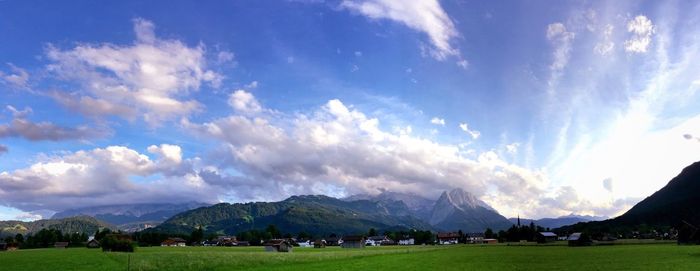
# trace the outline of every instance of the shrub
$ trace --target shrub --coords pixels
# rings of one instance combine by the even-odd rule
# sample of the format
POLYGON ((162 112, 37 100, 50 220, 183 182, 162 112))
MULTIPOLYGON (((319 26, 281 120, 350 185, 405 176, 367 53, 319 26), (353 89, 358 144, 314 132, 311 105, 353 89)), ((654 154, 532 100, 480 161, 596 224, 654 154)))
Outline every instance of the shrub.
POLYGON ((100 241, 103 251, 120 252, 134 252, 135 244, 130 240, 124 239, 120 239, 115 236, 107 235, 100 241))

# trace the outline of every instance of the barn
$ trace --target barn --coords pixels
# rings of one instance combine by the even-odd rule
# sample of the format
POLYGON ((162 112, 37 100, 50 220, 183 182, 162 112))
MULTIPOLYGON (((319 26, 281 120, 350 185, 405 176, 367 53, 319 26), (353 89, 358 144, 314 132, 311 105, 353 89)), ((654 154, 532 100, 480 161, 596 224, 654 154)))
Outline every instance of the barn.
POLYGON ((346 236, 344 237, 343 238, 343 242, 341 245, 342 248, 364 248, 365 246, 365 240, 364 236, 346 236))
POLYGON ((272 252, 292 252, 292 247, 293 247, 287 240, 283 239, 273 239, 264 243, 265 251, 272 252))

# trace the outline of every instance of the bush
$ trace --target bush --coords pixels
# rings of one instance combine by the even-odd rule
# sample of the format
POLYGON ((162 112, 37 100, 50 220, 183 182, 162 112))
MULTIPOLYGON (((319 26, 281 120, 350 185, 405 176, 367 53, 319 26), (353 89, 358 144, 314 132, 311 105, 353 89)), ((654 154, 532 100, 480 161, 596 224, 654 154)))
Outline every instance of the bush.
POLYGON ((124 239, 120 239, 115 236, 108 235, 100 241, 103 251, 120 252, 134 252, 135 244, 130 240, 124 239))

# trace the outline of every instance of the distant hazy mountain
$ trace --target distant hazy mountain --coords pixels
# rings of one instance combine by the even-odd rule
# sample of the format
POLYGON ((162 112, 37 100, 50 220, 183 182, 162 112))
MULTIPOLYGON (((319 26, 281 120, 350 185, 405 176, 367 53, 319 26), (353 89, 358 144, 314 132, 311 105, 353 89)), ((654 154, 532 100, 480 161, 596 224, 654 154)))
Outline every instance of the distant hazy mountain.
POLYGON ((392 201, 380 202, 365 200, 345 201, 330 197, 318 195, 309 196, 294 196, 279 202, 258 202, 229 204, 223 203, 183 212, 167 220, 153 230, 155 231, 188 233, 201 225, 208 232, 235 234, 242 231, 254 229, 264 229, 267 225, 274 224, 285 232, 296 234, 302 231, 316 235, 343 234, 352 234, 365 233, 370 227, 378 230, 404 228, 431 229, 430 225, 415 217, 411 216, 408 208, 402 201, 392 201))
POLYGON ((116 225, 118 229, 130 231, 139 230, 149 226, 155 226, 166 220, 176 214, 199 207, 207 206, 210 204, 191 202, 189 203, 174 204, 168 203, 136 204, 108 205, 104 206, 90 207, 68 210, 54 214, 52 219, 70 217, 81 215, 93 217, 111 224, 116 225))
POLYGON ((394 201, 399 201, 406 205, 406 206, 412 215, 427 221, 430 217, 435 201, 410 193, 402 193, 385 191, 375 196, 364 194, 355 195, 342 199, 346 201, 367 200, 388 203, 394 201))
MULTIPOLYGON (((570 214, 572 215, 563 216, 555 218, 545 218, 533 220, 533 219, 520 218, 521 224, 524 225, 528 225, 532 222, 539 226, 552 229, 574 224, 581 222, 598 221, 603 220, 608 218, 606 217, 594 216, 580 215, 570 214)), ((508 219, 511 223, 516 224, 517 222, 517 218, 510 218, 508 219)))
POLYGON ((488 205, 471 194, 461 189, 454 189, 448 193, 444 192, 436 202, 433 208, 429 222, 438 229, 449 230, 461 230, 467 232, 483 232, 486 228, 490 228, 496 231, 510 227, 513 224, 488 205))
POLYGON ((71 217, 58 219, 44 219, 31 222, 17 221, 12 220, 8 221, 0 221, 0 235, 3 236, 14 235, 19 233, 24 235, 29 234, 33 234, 44 228, 49 229, 57 229, 64 233, 74 233, 76 232, 89 234, 94 234, 98 229, 107 228, 115 229, 115 227, 92 217, 86 216, 79 216, 75 217, 71 217))
POLYGON ((683 220, 696 225, 700 225, 700 175, 700 162, 696 162, 682 170, 680 174, 672 179, 666 186, 637 204, 624 214, 618 217, 604 221, 581 223, 560 228, 563 231, 579 231, 583 230, 598 231, 613 231, 617 229, 632 228, 643 224, 648 226, 659 227, 676 227, 683 226, 683 220))

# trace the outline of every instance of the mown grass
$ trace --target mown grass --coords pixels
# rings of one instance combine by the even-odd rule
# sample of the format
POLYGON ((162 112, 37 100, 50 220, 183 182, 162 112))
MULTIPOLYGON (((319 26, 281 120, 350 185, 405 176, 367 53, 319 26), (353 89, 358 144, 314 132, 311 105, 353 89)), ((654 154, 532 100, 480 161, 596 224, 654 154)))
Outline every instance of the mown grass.
POLYGON ((601 246, 587 247, 479 245, 391 247, 382 247, 348 250, 335 247, 323 249, 296 248, 293 253, 273 253, 263 252, 261 247, 234 248, 220 247, 154 248, 138 248, 136 253, 104 253, 98 250, 75 248, 65 250, 49 249, 24 250, 0 253, 0 270, 127 270, 127 262, 130 270, 441 270, 651 270, 698 270, 700 266, 700 246, 679 246, 672 244, 647 244, 645 245, 601 246))

